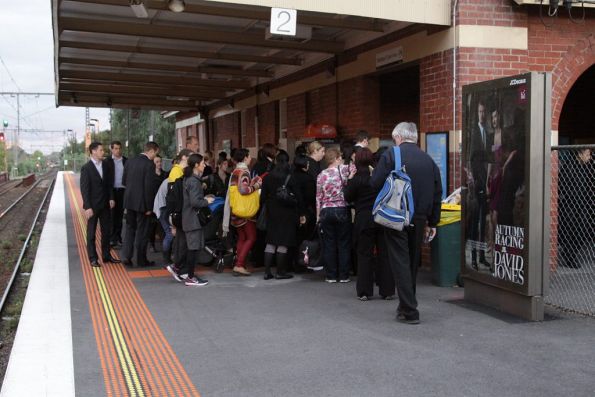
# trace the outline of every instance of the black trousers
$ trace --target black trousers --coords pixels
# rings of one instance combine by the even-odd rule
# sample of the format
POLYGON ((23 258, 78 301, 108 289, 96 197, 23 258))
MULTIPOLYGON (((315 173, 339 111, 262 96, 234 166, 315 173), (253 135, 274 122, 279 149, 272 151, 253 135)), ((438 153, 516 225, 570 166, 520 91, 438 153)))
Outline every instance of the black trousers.
POLYGON ((98 260, 98 255, 96 249, 96 230, 99 221, 102 239, 101 242, 102 258, 110 256, 109 235, 110 227, 110 211, 108 207, 100 210, 95 211, 92 217, 87 220, 87 252, 90 261, 98 260))
POLYGON ((326 274, 326 278, 336 280, 338 276, 341 280, 348 279, 351 263, 351 236, 352 232, 351 211, 347 208, 342 207, 340 208, 325 208, 321 210, 320 216, 323 233, 322 237, 323 241, 323 252, 326 274))
POLYGON ((127 210, 126 215, 126 231, 122 251, 121 253, 123 260, 131 260, 133 256, 134 250, 136 247, 136 264, 139 266, 146 266, 148 261, 146 256, 148 241, 149 216, 145 215, 144 213, 131 210, 127 210))
POLYGON ((122 229, 124 210, 123 206, 123 202, 125 190, 124 188, 114 188, 114 193, 115 207, 111 211, 111 235, 110 239, 112 243, 117 243, 122 241, 122 229))
POLYGON ((187 259, 188 250, 186 236, 184 232, 181 227, 176 227, 176 234, 172 243, 172 254, 175 265, 179 268, 181 268, 185 266, 187 259))
POLYGON ((383 297, 392 296, 395 294, 395 282, 389 264, 383 228, 379 227, 374 227, 369 229, 364 229, 357 237, 356 247, 357 255, 357 278, 356 289, 358 297, 364 296, 372 297, 374 289, 374 281, 378 285, 379 291, 379 295, 383 297))
MULTIPOLYGON (((485 242, 486 230, 487 200, 484 194, 478 194, 477 197, 478 202, 476 207, 473 210, 471 217, 471 228, 470 232, 471 240, 478 242, 485 242)), ((472 247, 472 262, 477 263, 477 247, 472 247)), ((485 261, 485 250, 480 249, 480 261, 485 261)))
POLYGON ((419 319, 419 311, 417 310, 416 289, 416 282, 417 272, 421 256, 420 250, 425 226, 425 219, 421 218, 414 218, 413 225, 406 230, 400 231, 384 228, 384 232, 389 262, 394 279, 399 299, 399 304, 397 310, 398 313, 402 313, 408 319, 419 319))

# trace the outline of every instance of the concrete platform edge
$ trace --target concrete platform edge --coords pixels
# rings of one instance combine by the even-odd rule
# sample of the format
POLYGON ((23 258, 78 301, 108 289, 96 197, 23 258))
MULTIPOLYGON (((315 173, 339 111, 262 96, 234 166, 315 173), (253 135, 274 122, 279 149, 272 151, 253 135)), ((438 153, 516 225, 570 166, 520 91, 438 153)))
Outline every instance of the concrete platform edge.
POLYGON ((54 396, 67 397, 75 395, 69 277, 64 182, 63 172, 59 172, 56 181, 43 230, 40 238, 34 266, 31 276, 6 374, 0 393, 0 397, 37 396, 54 396))

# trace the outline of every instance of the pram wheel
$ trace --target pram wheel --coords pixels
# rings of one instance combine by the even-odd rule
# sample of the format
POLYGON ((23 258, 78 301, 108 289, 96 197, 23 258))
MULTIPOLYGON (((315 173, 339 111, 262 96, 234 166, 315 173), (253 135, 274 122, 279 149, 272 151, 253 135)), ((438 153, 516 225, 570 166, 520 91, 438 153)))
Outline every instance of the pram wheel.
POLYGON ((223 257, 219 257, 217 260, 215 268, 216 273, 222 273, 224 269, 225 263, 224 259, 223 257))

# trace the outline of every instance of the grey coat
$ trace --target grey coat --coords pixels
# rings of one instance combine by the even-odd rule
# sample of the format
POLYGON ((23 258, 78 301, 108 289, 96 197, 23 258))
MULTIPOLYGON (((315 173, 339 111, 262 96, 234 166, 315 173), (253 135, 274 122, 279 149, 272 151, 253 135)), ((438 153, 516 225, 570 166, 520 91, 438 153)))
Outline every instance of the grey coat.
POLYGON ((198 209, 204 207, 208 206, 208 201, 204 199, 204 195, 201 182, 198 176, 193 175, 190 177, 184 179, 184 186, 182 218, 182 228, 184 232, 188 232, 201 229, 202 228, 198 219, 197 214, 198 209))

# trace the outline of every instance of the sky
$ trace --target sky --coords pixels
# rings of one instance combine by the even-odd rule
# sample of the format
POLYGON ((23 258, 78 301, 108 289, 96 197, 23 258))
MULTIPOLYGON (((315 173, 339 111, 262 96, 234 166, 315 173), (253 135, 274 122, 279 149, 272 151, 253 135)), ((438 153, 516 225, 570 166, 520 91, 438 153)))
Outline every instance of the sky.
MULTIPOLYGON (((24 1, 0 0, 0 92, 35 92, 54 93, 53 33, 52 29, 51 2, 47 0, 30 0, 24 1)), ((63 131, 71 129, 76 133, 79 141, 83 139, 85 124, 85 109, 80 107, 55 107, 55 100, 53 96, 21 96, 21 123, 20 146, 29 153, 39 150, 47 154, 61 149, 65 142, 63 131)), ((13 138, 13 131, 17 125, 17 105, 16 98, 0 94, 0 118, 9 122, 6 138, 10 143, 13 138)), ((99 120, 100 130, 109 129, 109 109, 90 108, 90 118, 99 120)))

